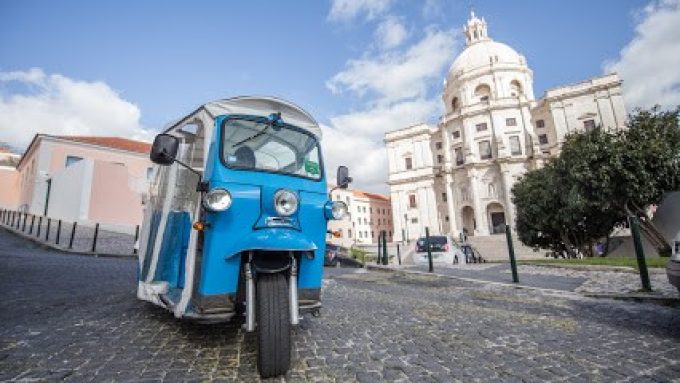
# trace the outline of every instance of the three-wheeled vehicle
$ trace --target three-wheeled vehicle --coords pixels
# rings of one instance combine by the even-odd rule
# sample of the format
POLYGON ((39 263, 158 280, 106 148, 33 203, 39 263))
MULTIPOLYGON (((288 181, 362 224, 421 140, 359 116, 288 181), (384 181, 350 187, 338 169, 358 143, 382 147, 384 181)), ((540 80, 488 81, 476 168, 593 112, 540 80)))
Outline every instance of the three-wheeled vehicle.
MULTIPOLYGON (((342 201, 330 201, 319 141, 321 137, 319 125, 308 113, 291 103, 271 97, 239 97, 208 103, 173 123, 155 139, 149 156, 156 165, 145 210, 139 246, 138 298, 161 306, 173 312, 176 317, 215 322, 245 316, 245 329, 258 335, 258 369, 263 378, 284 374, 290 367, 291 326, 299 323, 300 313, 306 311, 317 312, 321 306, 320 296, 328 219, 342 219, 348 208, 342 201)), ((346 167, 340 166, 337 173, 337 186, 345 189, 351 180, 346 167)))

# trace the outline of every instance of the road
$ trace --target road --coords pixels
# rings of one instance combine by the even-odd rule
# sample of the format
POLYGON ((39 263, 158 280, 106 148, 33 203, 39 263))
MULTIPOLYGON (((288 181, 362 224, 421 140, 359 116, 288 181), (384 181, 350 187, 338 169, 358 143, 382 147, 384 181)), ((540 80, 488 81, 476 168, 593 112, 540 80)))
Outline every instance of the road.
MULTIPOLYGON (((293 369, 281 381, 361 382, 392 381, 414 382, 489 381, 516 382, 573 381, 680 381, 680 309, 655 305, 580 298, 574 295, 525 290, 425 276, 364 272, 345 269, 327 269, 322 317, 305 317, 294 335, 293 369)), ((42 249, 0 228, 0 324, 0 381, 131 382, 256 381, 254 335, 244 333, 237 324, 203 325, 175 320, 170 313, 135 299, 135 261, 128 259, 96 258, 62 254, 42 249)))

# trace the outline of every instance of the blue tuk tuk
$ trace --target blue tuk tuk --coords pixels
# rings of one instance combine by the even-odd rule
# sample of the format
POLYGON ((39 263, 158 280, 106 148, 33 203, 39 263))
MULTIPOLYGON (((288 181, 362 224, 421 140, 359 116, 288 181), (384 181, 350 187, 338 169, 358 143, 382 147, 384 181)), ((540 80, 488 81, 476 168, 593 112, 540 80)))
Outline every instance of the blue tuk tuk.
MULTIPOLYGON (((155 138, 150 155, 151 160, 156 164, 144 212, 144 221, 139 241, 138 297, 172 311, 176 317, 213 322, 245 317, 245 330, 258 332, 258 369, 263 378, 283 374, 290 368, 291 326, 298 324, 301 312, 317 312, 321 306, 321 288, 328 219, 342 219, 348 208, 342 201, 330 201, 320 145, 321 131, 317 122, 306 112, 292 103, 272 97, 239 97, 207 103, 174 123, 155 138)), ((346 188, 351 181, 346 167, 340 166, 337 173, 337 187, 346 188)))

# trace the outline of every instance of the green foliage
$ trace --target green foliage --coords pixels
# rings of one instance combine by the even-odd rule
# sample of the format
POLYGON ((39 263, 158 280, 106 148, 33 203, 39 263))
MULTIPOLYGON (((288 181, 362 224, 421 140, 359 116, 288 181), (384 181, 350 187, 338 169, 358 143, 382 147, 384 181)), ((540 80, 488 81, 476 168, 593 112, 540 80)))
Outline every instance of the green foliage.
POLYGON ((636 110, 629 118, 627 130, 612 132, 599 128, 587 133, 567 135, 559 157, 551 161, 544 167, 527 173, 513 188, 513 200, 517 209, 517 230, 521 241, 530 246, 545 248, 574 256, 577 251, 588 255, 595 242, 608 235, 616 225, 623 224, 629 213, 644 215, 644 208, 650 204, 660 202, 665 192, 678 190, 680 186, 680 129, 678 125, 679 108, 673 111, 662 111, 655 108, 649 110, 636 110))
MULTIPOLYGON (((608 257, 604 258, 600 257, 575 259, 562 259, 522 260, 518 262, 521 264, 554 265, 589 265, 604 266, 627 267, 634 269, 638 269, 637 259, 633 256, 629 257, 608 257)), ((645 261, 648 268, 665 268, 668 262, 668 258, 656 257, 645 257, 645 261)))

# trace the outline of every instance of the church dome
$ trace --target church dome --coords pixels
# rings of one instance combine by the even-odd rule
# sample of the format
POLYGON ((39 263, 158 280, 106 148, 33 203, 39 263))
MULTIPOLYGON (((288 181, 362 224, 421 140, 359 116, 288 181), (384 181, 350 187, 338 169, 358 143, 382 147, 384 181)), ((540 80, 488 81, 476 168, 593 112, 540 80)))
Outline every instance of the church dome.
POLYGON ((467 47, 458 55, 449 70, 448 77, 450 80, 457 77, 461 74, 480 67, 495 65, 513 65, 526 66, 526 61, 524 57, 508 45, 494 41, 488 37, 487 30, 487 25, 484 19, 478 19, 473 12, 464 29, 467 47))

